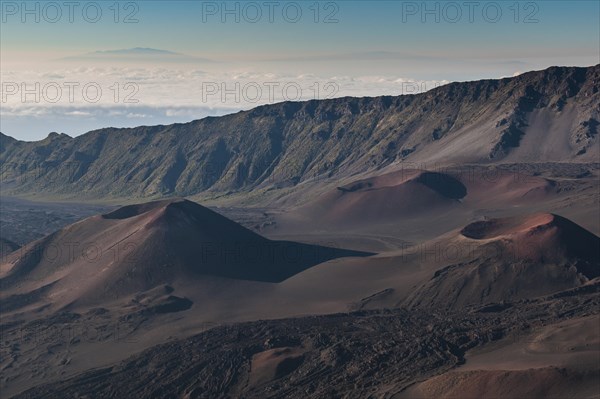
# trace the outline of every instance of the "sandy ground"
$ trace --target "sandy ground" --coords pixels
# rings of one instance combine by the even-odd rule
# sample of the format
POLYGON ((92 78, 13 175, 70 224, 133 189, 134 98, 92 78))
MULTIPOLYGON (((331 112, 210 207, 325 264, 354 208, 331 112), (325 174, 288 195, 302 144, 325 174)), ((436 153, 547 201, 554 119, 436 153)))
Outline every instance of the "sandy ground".
POLYGON ((553 398, 600 398, 600 381, 597 376, 600 371, 600 320, 597 315, 571 320, 541 328, 530 335, 517 339, 516 342, 503 341, 468 354, 464 365, 454 370, 417 384, 394 398, 509 398, 534 398, 538 397, 553 398))
MULTIPOLYGON (((191 336, 220 324, 398 307, 434 309, 522 299, 586 285, 585 272, 574 267, 573 259, 587 259, 585 251, 573 250, 573 242, 584 242, 599 232, 596 177, 500 177, 492 182, 479 178, 441 178, 414 171, 344 185, 346 191, 333 188, 315 201, 290 210, 268 209, 270 223, 256 230, 269 239, 299 242, 341 250, 328 261, 320 251, 304 264, 295 264, 277 281, 264 280, 259 268, 244 267, 244 262, 201 264, 197 274, 198 242, 258 240, 256 233, 217 217, 204 221, 205 214, 170 209, 123 211, 77 223, 18 252, 18 256, 0 266, 2 282, 2 393, 8 396, 43 383, 115 363, 152 346, 191 336), (520 267, 513 267, 514 259, 491 257, 490 244, 507 248, 524 240, 546 250, 532 254, 518 252, 520 267), (460 233, 472 222, 507 216, 513 217, 485 231, 481 238, 460 233), (40 249, 73 248, 72 243, 96 243, 77 255, 64 250, 59 257, 36 257, 40 249), (550 212, 557 213, 590 230, 586 234, 556 222, 550 212), (142 249, 141 258, 128 262, 128 242, 142 249), (559 248, 551 260, 539 260, 550 248, 559 248), (364 251, 375 254, 355 256, 342 250, 364 251), (170 268, 164 268, 172 259, 178 259, 170 268)), ((597 335, 581 334, 594 326, 592 319, 540 332, 522 342, 504 343, 494 352, 470 354, 464 367, 414 386, 412 393, 426 397, 455 397, 463 390, 473 397, 545 395, 568 392, 576 381, 582 381, 581 390, 573 391, 582 398, 595 387, 590 380, 597 375, 597 335), (556 383, 553 391, 499 390, 498 386, 521 387, 531 379, 556 383), (554 336, 578 350, 547 349, 554 336)), ((256 382, 273 375, 270 358, 292 361, 300 355, 292 348, 288 354, 265 353, 257 358, 256 382)), ((251 227, 265 212, 250 212, 244 223, 251 227)), ((229 211, 234 215, 243 215, 239 208, 229 211)))

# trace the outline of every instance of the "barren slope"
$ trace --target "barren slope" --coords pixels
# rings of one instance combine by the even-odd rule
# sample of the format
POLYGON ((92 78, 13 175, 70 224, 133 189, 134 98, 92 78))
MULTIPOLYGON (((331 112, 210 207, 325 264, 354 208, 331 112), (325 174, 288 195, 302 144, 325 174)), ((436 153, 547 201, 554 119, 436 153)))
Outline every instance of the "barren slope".
POLYGON ((105 198, 109 197, 132 198, 198 194, 208 190, 223 193, 263 188, 280 188, 315 179, 339 178, 384 167, 400 161, 421 163, 512 162, 596 162, 600 154, 598 143, 600 65, 586 68, 555 67, 504 79, 449 84, 422 94, 393 97, 351 98, 274 104, 231 115, 166 126, 141 127, 130 129, 102 129, 74 138, 54 133, 39 142, 21 142, 4 135, 0 136, 0 165, 3 171, 3 189, 8 193, 26 194, 41 193, 72 197, 105 198))
POLYGON ((4 289, 1 296, 6 311, 32 304, 45 307, 51 304, 57 308, 72 303, 105 303, 167 284, 183 284, 209 276, 231 279, 272 282, 281 281, 314 265, 336 257, 366 254, 319 246, 267 240, 218 214, 193 202, 182 200, 166 200, 120 208, 108 214, 95 216, 76 223, 34 242, 7 256, 0 266, 0 283, 4 289))

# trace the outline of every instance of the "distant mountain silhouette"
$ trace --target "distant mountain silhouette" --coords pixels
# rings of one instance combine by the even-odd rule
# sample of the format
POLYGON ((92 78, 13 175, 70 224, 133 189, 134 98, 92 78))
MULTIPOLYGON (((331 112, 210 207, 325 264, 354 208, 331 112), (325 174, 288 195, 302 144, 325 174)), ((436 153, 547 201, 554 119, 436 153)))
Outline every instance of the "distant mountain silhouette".
POLYGON ((114 61, 118 61, 119 59, 133 61, 137 60, 142 61, 154 60, 155 61, 189 62, 193 61, 198 62, 214 62, 208 59, 196 57, 180 53, 159 49, 139 47, 134 48, 97 51, 63 58, 65 60, 100 60, 108 59, 114 61))

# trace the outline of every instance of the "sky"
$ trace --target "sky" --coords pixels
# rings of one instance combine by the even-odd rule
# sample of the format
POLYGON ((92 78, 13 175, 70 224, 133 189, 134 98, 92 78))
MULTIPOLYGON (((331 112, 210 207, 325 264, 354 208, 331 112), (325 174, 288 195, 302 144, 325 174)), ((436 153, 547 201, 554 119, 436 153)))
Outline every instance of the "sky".
POLYGON ((588 66, 600 63, 600 1, 586 1, 308 1, 82 1, 1 1, 0 37, 0 132, 22 140, 40 140, 53 131, 76 136, 94 129, 184 122, 210 115, 221 115, 265 104, 288 100, 323 99, 344 96, 366 96, 415 94, 449 82, 506 77, 555 65, 588 66))

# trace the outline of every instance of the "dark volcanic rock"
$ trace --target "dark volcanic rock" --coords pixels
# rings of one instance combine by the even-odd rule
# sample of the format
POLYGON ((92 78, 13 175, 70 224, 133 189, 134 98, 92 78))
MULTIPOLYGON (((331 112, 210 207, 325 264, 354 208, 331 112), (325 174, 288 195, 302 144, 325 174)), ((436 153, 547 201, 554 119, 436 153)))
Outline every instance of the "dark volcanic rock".
MULTIPOLYGON (((598 158, 597 134, 600 66, 585 68, 556 67, 511 78, 449 84, 419 95, 367 98, 341 98, 329 100, 273 104, 221 117, 211 117, 183 124, 125 129, 110 128, 93 131, 75 138, 55 133, 38 142, 20 142, 0 133, 0 161, 3 189, 11 193, 50 193, 72 196, 141 198, 168 195, 191 195, 210 190, 220 192, 247 190, 262 186, 284 187, 316 178, 329 177, 337 178, 387 165, 399 160, 418 161, 424 156, 435 160, 437 153, 446 162, 472 162, 500 160, 522 145, 529 133, 528 116, 539 110, 547 110, 546 120, 570 124, 572 128, 559 132, 571 146, 547 161, 564 161, 593 162, 598 158)), ((518 162, 539 162, 548 139, 527 146, 527 157, 518 162)))
POLYGON ((260 321, 217 327, 190 338, 157 346, 112 366, 87 372, 58 382, 37 387, 15 396, 21 398, 92 397, 97 398, 128 397, 174 397, 197 398, 230 397, 259 398, 300 397, 328 398, 349 397, 390 397, 415 383, 445 372, 463 363, 466 351, 506 337, 513 338, 529 333, 535 328, 578 317, 598 314, 600 295, 597 284, 595 290, 559 297, 547 297, 480 309, 476 308, 444 314, 402 310, 354 313, 280 320, 260 321), (255 374, 269 367, 275 368, 271 373, 255 374))

